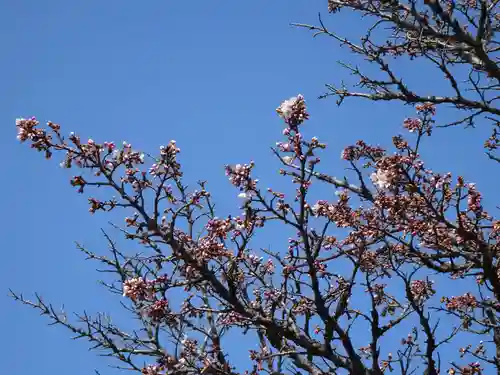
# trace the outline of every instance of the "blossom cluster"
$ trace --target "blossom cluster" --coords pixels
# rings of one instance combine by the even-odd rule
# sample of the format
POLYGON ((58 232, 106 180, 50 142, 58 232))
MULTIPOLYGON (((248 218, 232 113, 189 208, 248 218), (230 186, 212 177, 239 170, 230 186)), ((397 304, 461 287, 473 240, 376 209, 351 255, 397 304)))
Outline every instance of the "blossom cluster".
POLYGON ((180 149, 177 145, 175 140, 171 140, 167 146, 160 146, 160 158, 150 167, 149 172, 153 176, 157 177, 168 174, 175 176, 180 176, 180 165, 177 161, 177 154, 180 153, 180 149))
POLYGON ((230 182, 235 186, 240 188, 245 193, 250 193, 255 190, 256 186, 257 180, 252 180, 250 176, 252 170, 254 166, 253 161, 249 164, 237 164, 233 167, 226 164, 225 170, 230 182))
POLYGON ((291 129, 296 130, 299 125, 309 118, 304 98, 301 94, 296 96, 282 102, 280 106, 276 110, 279 115, 291 129))
POLYGON ((451 297, 443 297, 442 300, 446 305, 446 308, 451 311, 461 311, 465 312, 470 311, 478 307, 478 302, 476 298, 471 293, 467 293, 461 296, 451 297))
POLYGON ((375 161, 381 158, 385 154, 385 150, 378 146, 373 146, 369 145, 360 139, 355 145, 348 146, 343 150, 341 154, 341 158, 348 161, 354 161, 359 160, 363 158, 375 161))
POLYGON ((415 280, 411 282, 410 289, 411 294, 413 299, 418 303, 420 303, 428 299, 433 296, 436 292, 434 289, 433 282, 428 280, 415 280))
POLYGON ((166 288, 168 280, 166 276, 161 276, 152 280, 148 280, 142 277, 135 277, 127 279, 123 283, 122 287, 123 291, 123 296, 131 299, 141 309, 142 313, 154 322, 160 322, 168 316, 170 312, 168 301, 163 297, 161 295, 166 288), (160 293, 160 297, 156 297, 158 293, 160 293))
POLYGON ((157 291, 162 289, 166 284, 168 279, 167 276, 161 276, 154 279, 149 280, 142 277, 135 277, 127 279, 123 282, 123 296, 127 297, 135 301, 139 301, 148 300, 152 299, 157 291))

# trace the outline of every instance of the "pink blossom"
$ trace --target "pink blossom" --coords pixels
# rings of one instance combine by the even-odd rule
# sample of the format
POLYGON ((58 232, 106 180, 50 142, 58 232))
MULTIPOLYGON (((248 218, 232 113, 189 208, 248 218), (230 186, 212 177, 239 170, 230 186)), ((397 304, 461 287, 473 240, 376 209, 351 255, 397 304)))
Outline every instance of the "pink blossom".
POLYGON ((135 277, 124 281, 123 286, 123 296, 131 298, 134 301, 139 301, 144 300, 151 297, 152 293, 151 287, 144 279, 139 277, 135 277))

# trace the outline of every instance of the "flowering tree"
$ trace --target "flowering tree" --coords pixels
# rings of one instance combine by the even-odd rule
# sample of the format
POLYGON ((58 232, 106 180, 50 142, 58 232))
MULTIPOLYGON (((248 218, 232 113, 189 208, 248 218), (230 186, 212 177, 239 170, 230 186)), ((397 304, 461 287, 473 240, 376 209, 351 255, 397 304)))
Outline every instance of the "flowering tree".
MULTIPOLYGON (((359 96, 373 100, 398 100, 416 105, 416 116, 402 121, 409 136, 394 136, 391 151, 360 141, 342 150, 342 158, 354 174, 340 179, 321 173, 319 153, 327 146, 315 137, 306 140, 300 131, 309 117, 304 99, 300 94, 283 102, 276 111, 284 123, 283 138, 272 151, 282 164, 281 174, 296 186, 294 197, 269 188, 263 190, 253 174, 254 162, 226 166, 226 176, 239 192, 245 214, 218 218, 206 182, 200 182, 197 190, 189 190, 184 183, 175 140, 160 148, 157 157, 143 155, 129 144, 84 140, 72 133, 65 138, 58 124, 49 121, 44 128, 35 118, 17 119, 18 138, 49 158, 61 154, 61 166, 81 171, 70 181, 80 194, 99 186, 109 191, 110 199, 89 198, 90 212, 128 211, 123 232, 127 239, 138 242, 145 250, 139 255, 122 253, 108 236, 111 253, 107 256, 80 249, 117 276, 106 288, 127 298, 126 308, 141 324, 140 329, 127 333, 104 316, 80 316, 80 322, 71 322, 43 300, 30 301, 13 292, 13 297, 35 308, 121 362, 119 366, 149 375, 178 374, 278 374, 287 373, 375 375, 391 372, 403 374, 463 374, 500 373, 500 273, 499 252, 500 222, 483 208, 481 192, 464 177, 432 172, 419 157, 420 146, 432 137, 437 107, 446 103, 467 116, 444 125, 493 120, 494 132, 484 145, 490 158, 499 162, 495 152, 500 143, 498 132, 500 108, 494 106, 500 73, 496 52, 500 47, 493 37, 500 24, 495 1, 441 3, 429 0, 422 7, 397 1, 329 0, 330 11, 348 8, 374 17, 375 22, 359 46, 320 26, 306 26, 336 38, 375 65, 389 78, 372 78, 351 67, 366 93, 328 87, 339 98, 359 96), (388 56, 424 58, 436 64, 456 92, 452 97, 414 93, 393 73, 384 57, 388 56), (292 232, 285 251, 258 250, 253 245, 267 225, 278 225, 292 232), (465 293, 453 297, 441 294, 435 278, 467 286, 465 293), (314 200, 314 185, 329 184, 337 189, 336 199, 314 200), (385 42, 374 42, 374 28, 390 26, 385 42), (235 331, 247 336, 236 349, 226 337, 235 331), (466 84, 454 78, 453 68, 468 76, 466 84), (243 353, 251 360, 240 361, 236 352, 243 353)), ((376 35, 383 38, 388 28, 376 35)))

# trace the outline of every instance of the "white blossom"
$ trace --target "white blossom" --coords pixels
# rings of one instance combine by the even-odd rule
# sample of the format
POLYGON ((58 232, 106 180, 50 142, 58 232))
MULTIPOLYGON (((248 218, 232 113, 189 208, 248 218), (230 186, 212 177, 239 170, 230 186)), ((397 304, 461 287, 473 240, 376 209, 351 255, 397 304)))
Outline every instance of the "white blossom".
POLYGON ((390 174, 386 171, 379 169, 375 172, 370 175, 372 181, 378 188, 382 189, 386 189, 390 187, 391 185, 390 174))
POLYGON ((279 106, 277 110, 280 116, 281 117, 286 121, 290 120, 294 112, 294 108, 297 103, 298 102, 303 100, 305 98, 300 94, 298 95, 290 98, 282 102, 280 106, 279 106))

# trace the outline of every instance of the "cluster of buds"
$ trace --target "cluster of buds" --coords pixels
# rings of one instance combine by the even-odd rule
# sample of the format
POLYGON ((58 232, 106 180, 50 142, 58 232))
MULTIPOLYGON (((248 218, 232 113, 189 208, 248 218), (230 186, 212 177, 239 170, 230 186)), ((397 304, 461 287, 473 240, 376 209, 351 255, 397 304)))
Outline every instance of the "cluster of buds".
POLYGON ((436 293, 433 287, 433 282, 428 280, 415 280, 411 282, 410 289, 411 294, 413 299, 418 303, 420 303, 428 299, 436 293))
POLYGON ((157 364, 152 365, 148 365, 142 369, 142 375, 160 375, 176 373, 186 373, 186 367, 187 361, 183 357, 178 359, 170 355, 165 355, 157 359, 157 364))
POLYGON ((461 311, 465 312, 473 309, 479 306, 476 297, 469 293, 467 293, 462 296, 453 297, 447 298, 449 297, 444 297, 440 300, 444 303, 446 303, 446 308, 451 311, 461 311))
POLYGON ((216 218, 209 220, 207 224, 206 223, 206 228, 210 237, 214 237, 218 238, 219 237, 223 238, 227 238, 227 233, 232 229, 233 225, 230 219, 223 219, 216 218))
POLYGON ((122 286, 123 292, 123 296, 127 297, 134 301, 138 301, 151 300, 154 296, 157 289, 162 286, 167 282, 167 276, 161 276, 157 278, 152 280, 147 280, 141 277, 137 277, 128 279, 124 281, 122 286))
POLYGON ((229 181, 235 186, 240 188, 246 192, 255 190, 257 180, 253 180, 249 177, 254 166, 253 160, 250 164, 237 164, 233 167, 227 165, 225 166, 226 174, 229 178, 229 181))
POLYGON ((44 138, 46 134, 44 130, 36 128, 39 122, 35 117, 28 118, 30 119, 20 118, 16 119, 16 125, 18 133, 17 138, 20 142, 24 142, 28 140, 32 140, 35 141, 39 139, 44 138))
POLYGON ((302 297, 295 303, 292 309, 295 315, 299 316, 307 314, 314 314, 315 312, 315 306, 314 302, 310 299, 302 297))
POLYGON ((129 168, 133 168, 137 165, 144 164, 144 159, 145 155, 143 153, 133 150, 132 145, 124 141, 122 144, 122 149, 114 149, 113 153, 112 153, 114 165, 122 164, 129 168))
POLYGON ((364 141, 360 140, 353 145, 346 147, 341 153, 341 159, 349 161, 354 161, 359 160, 363 158, 377 160, 384 156, 385 152, 383 148, 376 146, 371 146, 367 144, 364 141))
POLYGON ((198 348, 198 344, 197 340, 190 339, 186 337, 181 341, 182 347, 182 355, 187 357, 191 357, 197 355, 199 351, 198 348))
POLYGON ((181 175, 180 169, 180 165, 177 161, 177 154, 180 153, 180 148, 177 147, 175 140, 171 140, 167 146, 160 146, 160 156, 159 160, 150 167, 149 172, 152 176, 160 176, 168 174, 179 176, 181 175))
POLYGON ((299 94, 296 96, 282 102, 280 106, 275 110, 278 114, 285 122, 291 129, 297 131, 299 125, 309 118, 309 114, 307 112, 305 101, 303 96, 299 94))
POLYGON ((425 115, 435 115, 436 113, 436 108, 434 104, 428 102, 426 103, 420 104, 415 107, 417 111, 417 113, 425 115))
POLYGON ((426 134, 430 136, 432 132, 432 125, 434 121, 431 117, 435 115, 435 106, 429 103, 424 104, 416 106, 417 113, 421 118, 408 118, 404 120, 403 125, 409 132, 415 132, 422 135, 426 134))
POLYGON ((217 242, 217 240, 211 237, 204 237, 199 240, 196 247, 196 252, 199 257, 206 260, 211 259, 223 257, 228 257, 232 255, 232 253, 226 249, 223 243, 217 242))
POLYGON ((408 118, 406 119, 405 119, 403 124, 406 129, 410 132, 420 132, 422 129, 422 125, 423 123, 421 119, 417 118, 408 118))
POLYGON ((465 375, 480 375, 482 372, 481 366, 479 362, 473 362, 466 366, 459 368, 458 371, 456 369, 452 368, 448 370, 448 375, 458 375, 456 374, 465 375))
POLYGON ((150 305, 146 308, 145 307, 145 312, 150 319, 154 322, 159 322, 163 320, 170 312, 170 310, 168 302, 165 298, 160 300, 156 301, 150 305))
POLYGON ((416 339, 412 333, 409 333, 406 338, 402 338, 401 340, 401 344, 404 345, 411 345, 415 344, 416 339))
POLYGON ((477 191, 477 190, 474 184, 469 184, 467 185, 468 189, 467 204, 468 208, 471 212, 478 213, 482 211, 482 203, 481 205, 482 198, 481 193, 477 191))
POLYGON ((231 312, 220 314, 218 320, 218 324, 220 324, 224 326, 244 326, 249 324, 249 320, 244 316, 234 311, 231 311, 231 312))
POLYGON ((137 278, 132 278, 124 281, 122 289, 123 289, 123 296, 127 297, 134 301, 139 301, 149 299, 151 298, 154 292, 151 284, 144 279, 140 277, 135 277, 137 278))
POLYGON ((207 222, 205 227, 207 230, 207 236, 200 238, 195 247, 195 253, 200 260, 205 261, 212 259, 225 257, 226 258, 230 258, 233 256, 232 252, 227 249, 221 239, 227 239, 229 232, 235 229, 238 230, 237 226, 233 222, 230 218, 222 219, 215 217, 207 222))
POLYGON ((79 193, 83 193, 86 183, 85 179, 81 176, 75 176, 70 180, 70 184, 75 187, 79 187, 78 191, 79 193))
POLYGON ((39 151, 45 151, 46 157, 48 160, 52 154, 50 150, 51 146, 51 136, 47 134, 46 130, 37 128, 39 121, 34 117, 28 119, 22 118, 16 119, 16 125, 18 133, 16 138, 21 142, 31 141, 31 147, 39 151))
POLYGON ((364 250, 359 257, 360 269, 366 272, 375 270, 379 265, 379 263, 381 259, 375 251, 372 251, 364 250))
MULTIPOLYGON (((500 149, 500 133, 498 129, 494 127, 491 136, 485 141, 484 145, 485 149, 489 151, 493 151, 499 149, 500 149)), ((499 128, 500 130, 500 126, 499 124, 499 128)))
POLYGON ((339 199, 336 203, 330 203, 325 200, 320 200, 314 205, 311 208, 312 213, 317 217, 325 217, 336 223, 337 227, 346 227, 355 219, 352 215, 352 210, 349 204, 349 197, 347 192, 343 191, 338 195, 339 199))
POLYGON ((320 216, 329 217, 335 213, 335 206, 329 203, 328 201, 324 200, 320 200, 312 207, 312 211, 315 216, 320 217, 320 216))
POLYGON ((375 305, 380 305, 383 303, 386 296, 385 289, 387 285, 385 284, 374 284, 370 286, 372 287, 365 290, 367 292, 371 292, 375 305))
POLYGON ((101 173, 100 167, 101 163, 106 173, 110 173, 122 164, 130 171, 137 171, 135 166, 144 164, 144 154, 132 149, 132 145, 124 141, 120 150, 113 142, 105 142, 102 144, 97 143, 92 139, 88 139, 86 143, 82 143, 77 135, 70 133, 69 140, 76 146, 76 150, 68 150, 65 159, 60 165, 64 168, 71 168, 73 163, 80 168, 94 168, 98 169, 97 176, 101 173))

